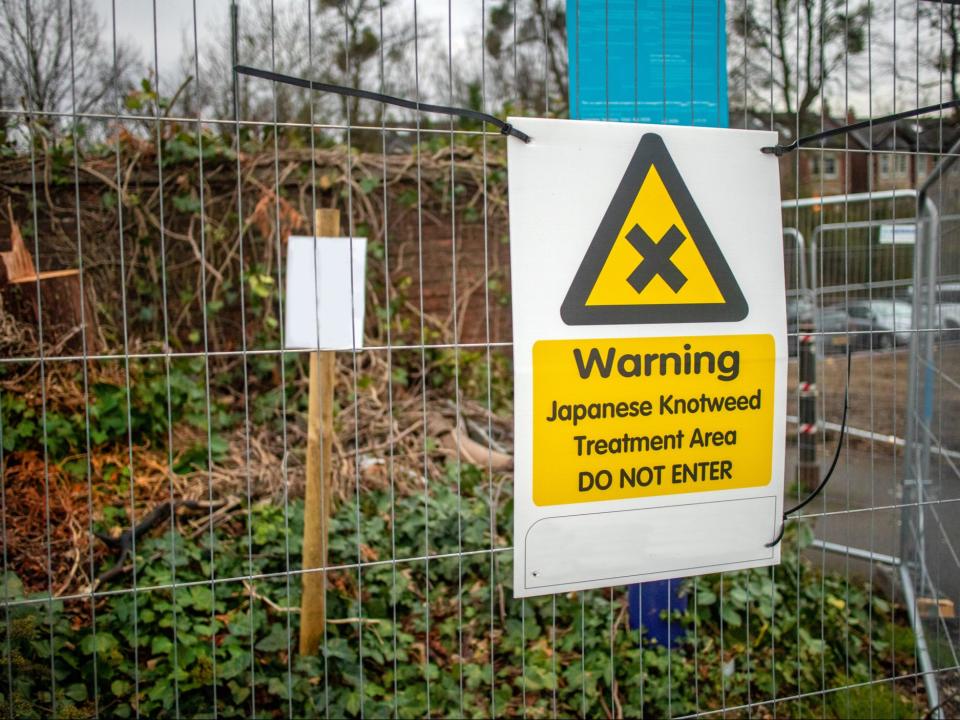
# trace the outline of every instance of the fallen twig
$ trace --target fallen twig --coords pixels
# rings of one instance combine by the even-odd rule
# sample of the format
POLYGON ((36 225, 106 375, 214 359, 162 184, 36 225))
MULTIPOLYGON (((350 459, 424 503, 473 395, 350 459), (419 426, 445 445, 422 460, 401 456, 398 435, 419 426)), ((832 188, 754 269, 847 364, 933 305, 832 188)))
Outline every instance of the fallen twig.
POLYGON ((200 501, 185 500, 181 501, 168 501, 156 507, 144 516, 142 520, 131 528, 124 530, 117 539, 99 532, 94 534, 110 547, 119 550, 118 559, 113 566, 99 575, 94 582, 94 587, 98 587, 102 584, 126 572, 125 562, 130 555, 137 539, 171 516, 178 508, 183 507, 189 509, 218 509, 227 503, 224 501, 212 504, 200 501))

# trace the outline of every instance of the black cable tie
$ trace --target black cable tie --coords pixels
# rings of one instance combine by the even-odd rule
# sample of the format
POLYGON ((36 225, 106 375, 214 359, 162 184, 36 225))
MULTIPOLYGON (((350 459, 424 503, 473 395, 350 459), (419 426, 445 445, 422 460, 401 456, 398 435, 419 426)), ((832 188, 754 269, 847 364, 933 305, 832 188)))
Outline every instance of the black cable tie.
POLYGON ((785 522, 781 522, 779 531, 773 540, 769 543, 765 544, 765 547, 770 548, 775 547, 782 539, 784 535, 786 526, 785 522))
POLYGON ((424 103, 365 90, 315 81, 242 65, 235 65, 233 70, 237 73, 321 92, 328 92, 345 96, 371 100, 421 112, 434 113, 460 117, 488 123, 497 127, 501 134, 512 136, 526 143, 530 143, 530 136, 497 117, 476 110, 424 103))
POLYGON ((779 157, 796 149, 800 146, 857 130, 910 118, 929 113, 960 107, 960 99, 917 108, 876 118, 872 118, 802 137, 788 145, 765 146, 761 148, 761 152, 779 157))
POLYGON ((783 513, 781 525, 779 531, 773 540, 764 546, 768 548, 774 547, 782 540, 785 530, 785 522, 788 517, 802 509, 820 494, 831 478, 837 466, 846 435, 849 400, 849 390, 852 360, 849 343, 847 349, 846 382, 844 394, 844 401, 840 431, 840 435, 830 467, 816 488, 803 500, 783 513))
POLYGON ((772 154, 778 157, 782 156, 786 153, 792 151, 796 146, 796 142, 786 146, 780 144, 773 146, 762 147, 761 152, 768 154, 772 154))

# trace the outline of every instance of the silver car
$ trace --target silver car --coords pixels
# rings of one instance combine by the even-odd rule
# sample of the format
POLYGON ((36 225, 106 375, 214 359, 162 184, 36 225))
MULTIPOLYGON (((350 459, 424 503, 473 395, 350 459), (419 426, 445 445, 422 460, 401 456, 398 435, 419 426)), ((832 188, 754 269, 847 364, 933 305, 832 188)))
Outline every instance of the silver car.
POLYGON ((886 348, 909 343, 913 322, 913 307, 911 303, 899 300, 874 298, 876 299, 850 301, 846 308, 851 317, 869 322, 873 341, 872 346, 876 348, 886 348))

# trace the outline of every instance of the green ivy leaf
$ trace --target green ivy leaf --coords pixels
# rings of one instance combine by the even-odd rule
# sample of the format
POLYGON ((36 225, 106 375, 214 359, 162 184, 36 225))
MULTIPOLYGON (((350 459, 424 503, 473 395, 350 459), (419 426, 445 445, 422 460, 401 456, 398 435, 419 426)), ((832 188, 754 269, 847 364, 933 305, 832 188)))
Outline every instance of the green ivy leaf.
POLYGON ((111 635, 102 631, 95 634, 90 634, 84 637, 80 644, 81 650, 85 655, 91 655, 95 652, 101 655, 107 654, 117 648, 119 644, 117 640, 111 635))
POLYGON ((260 640, 255 646, 257 650, 265 652, 274 652, 287 648, 289 641, 286 628, 278 623, 272 623, 269 634, 260 640))
POLYGON ((78 683, 74 683, 67 687, 64 693, 65 696, 76 702, 83 702, 87 700, 88 694, 86 685, 78 683))
POLYGON ((717 600, 716 594, 707 589, 700 589, 697 595, 697 603, 701 606, 708 606, 714 604, 717 600))
POLYGON ((742 620, 739 613, 732 607, 728 603, 723 607, 722 616, 725 622, 732 627, 740 627, 742 624, 742 620))
POLYGON ((151 641, 151 650, 154 655, 164 655, 169 653, 173 647, 173 643, 168 637, 161 635, 155 635, 151 641))
POLYGON ((211 589, 205 586, 192 586, 190 589, 190 595, 193 607, 200 611, 209 612, 213 610, 214 595, 211 589))

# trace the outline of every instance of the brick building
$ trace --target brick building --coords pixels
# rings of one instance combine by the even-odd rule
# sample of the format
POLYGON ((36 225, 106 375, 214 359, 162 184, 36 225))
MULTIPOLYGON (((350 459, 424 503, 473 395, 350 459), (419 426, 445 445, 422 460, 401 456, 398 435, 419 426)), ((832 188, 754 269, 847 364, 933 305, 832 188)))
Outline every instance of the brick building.
MULTIPOLYGON (((934 117, 863 128, 825 139, 818 145, 812 144, 784 157, 780 165, 782 194, 784 198, 817 196, 919 187, 927 178, 940 158, 960 136, 960 128, 949 118, 934 117)), ((861 121, 851 114, 844 118, 810 116, 802 126, 801 135, 830 130, 861 121)), ((790 143, 797 136, 797 116, 792 114, 774 114, 772 120, 782 143, 790 143)), ((753 129, 768 129, 771 124, 771 114, 751 114, 748 121, 753 129)))

